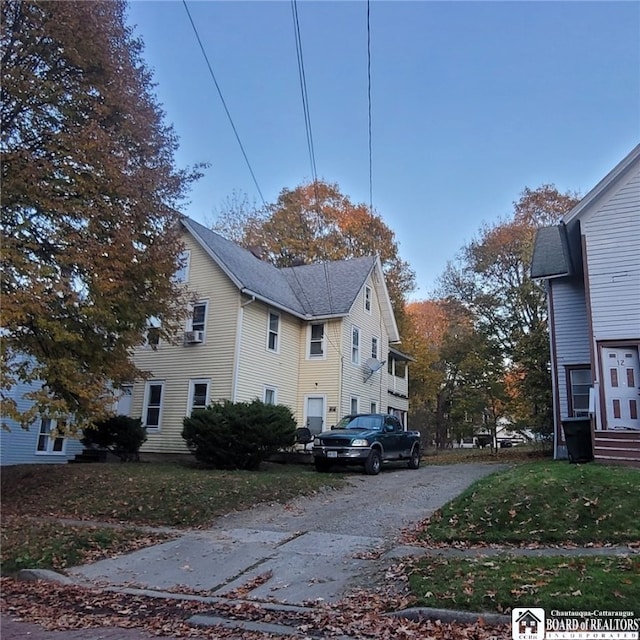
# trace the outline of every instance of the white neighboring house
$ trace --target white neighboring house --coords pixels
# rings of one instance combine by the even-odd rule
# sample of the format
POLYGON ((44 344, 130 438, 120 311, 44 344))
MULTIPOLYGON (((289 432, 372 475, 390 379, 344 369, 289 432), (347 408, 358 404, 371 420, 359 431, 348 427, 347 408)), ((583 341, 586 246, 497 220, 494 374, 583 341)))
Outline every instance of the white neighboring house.
POLYGON ((244 401, 258 400, 290 407, 299 425, 315 433, 334 425, 344 415, 360 412, 394 413, 406 427, 408 407, 408 362, 412 360, 394 347, 400 340, 379 257, 373 256, 279 269, 186 216, 182 219, 185 267, 176 275, 196 297, 178 344, 169 344, 152 336, 146 345, 134 351, 135 365, 151 374, 147 379, 133 382, 130 416, 141 416, 149 437, 141 452, 159 454, 182 454, 188 451, 181 435, 184 418, 194 410, 219 400, 244 401))
POLYGON ((567 450, 562 425, 577 421, 590 421, 594 460, 640 466, 640 145, 638 145, 569 212, 557 226, 540 229, 537 235, 531 271, 531 277, 545 280, 548 298, 555 425, 555 458, 567 457, 567 450))

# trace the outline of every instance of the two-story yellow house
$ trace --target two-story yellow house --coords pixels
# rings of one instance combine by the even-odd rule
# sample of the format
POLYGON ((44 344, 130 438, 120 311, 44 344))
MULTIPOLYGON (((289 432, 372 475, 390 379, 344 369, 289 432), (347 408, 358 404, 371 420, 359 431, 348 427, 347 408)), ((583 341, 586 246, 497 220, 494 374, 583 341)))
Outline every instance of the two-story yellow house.
POLYGON ((357 412, 387 412, 397 414, 405 425, 408 408, 408 387, 407 356, 389 346, 400 341, 379 258, 369 257, 279 269, 185 216, 181 222, 184 231, 185 267, 176 276, 197 296, 178 345, 155 341, 135 351, 135 363, 151 376, 132 385, 121 400, 121 412, 141 417, 149 435, 143 450, 148 453, 187 453, 182 435, 183 419, 193 410, 218 400, 249 401, 257 398, 268 403, 287 405, 293 412, 300 427, 308 427, 313 434, 334 425, 344 415, 357 412))

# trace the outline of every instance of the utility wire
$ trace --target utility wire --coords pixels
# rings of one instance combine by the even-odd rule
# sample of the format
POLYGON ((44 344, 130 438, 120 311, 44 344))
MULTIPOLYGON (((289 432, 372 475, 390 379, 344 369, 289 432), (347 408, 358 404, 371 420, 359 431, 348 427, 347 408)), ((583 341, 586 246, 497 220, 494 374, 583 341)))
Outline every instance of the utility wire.
POLYGON ((317 171, 313 139, 310 116, 308 96, 306 82, 306 77, 304 67, 302 47, 297 5, 297 0, 291 0, 292 14, 293 18, 299 78, 303 106, 307 143, 314 185, 317 181, 317 171))
POLYGON ((256 177, 250 163, 226 103, 214 73, 201 39, 186 2, 186 0, 183 0, 183 4, 189 18, 192 27, 211 76, 217 90, 223 106, 234 133, 259 195, 266 210, 267 205, 257 181, 256 177))
POLYGON ((371 39, 370 16, 370 0, 367 0, 367 66, 368 88, 368 140, 369 162, 369 193, 370 213, 373 214, 372 193, 372 111, 371 88, 371 39))

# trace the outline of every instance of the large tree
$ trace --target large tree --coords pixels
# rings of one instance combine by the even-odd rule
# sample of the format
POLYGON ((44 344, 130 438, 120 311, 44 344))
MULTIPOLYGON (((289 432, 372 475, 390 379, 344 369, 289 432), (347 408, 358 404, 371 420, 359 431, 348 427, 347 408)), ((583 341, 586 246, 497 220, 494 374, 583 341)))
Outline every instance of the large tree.
POLYGON ((236 194, 220 213, 214 229, 246 247, 259 248, 265 258, 278 267, 379 254, 393 305, 398 317, 403 314, 405 297, 415 286, 415 276, 408 263, 400 258, 398 245, 393 232, 377 214, 364 204, 355 204, 340 192, 338 185, 316 180, 293 189, 283 189, 276 202, 258 210, 236 194))
POLYGON ((39 411, 56 418, 73 416, 74 428, 105 415, 109 389, 142 374, 131 362, 130 349, 141 342, 148 319, 157 319, 166 338, 175 333, 184 301, 184 291, 172 280, 181 250, 175 209, 198 172, 174 169, 175 135, 163 122, 163 115, 155 101, 151 79, 141 59, 141 44, 126 25, 124 0, 89 2, 3 0, 2 6, 1 169, 2 179, 1 228, 3 238, 2 263, 2 389, 5 414, 28 424, 39 411), (36 404, 22 415, 6 394, 18 382, 43 382, 42 388, 30 395, 36 404))
POLYGON ((551 383, 548 365, 549 353, 547 326, 547 307, 543 288, 529 276, 536 231, 539 227, 557 223, 578 201, 574 193, 559 193, 553 185, 544 185, 535 190, 525 189, 514 206, 513 215, 508 219, 481 228, 479 236, 462 249, 457 261, 450 263, 440 281, 440 295, 460 301, 474 316, 477 329, 495 344, 500 346, 505 363, 512 369, 510 389, 519 393, 512 405, 521 414, 513 416, 525 425, 542 430, 550 428, 551 383))

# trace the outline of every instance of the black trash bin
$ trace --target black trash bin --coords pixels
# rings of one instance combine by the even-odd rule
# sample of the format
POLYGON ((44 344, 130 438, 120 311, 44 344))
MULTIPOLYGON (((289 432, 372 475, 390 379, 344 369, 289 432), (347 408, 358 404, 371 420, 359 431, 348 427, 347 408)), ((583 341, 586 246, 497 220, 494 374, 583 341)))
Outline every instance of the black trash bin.
POLYGON ((562 421, 562 425, 565 437, 569 461, 572 463, 579 463, 590 462, 594 460, 593 452, 591 430, 591 422, 589 417, 583 417, 579 418, 569 418, 562 421))

